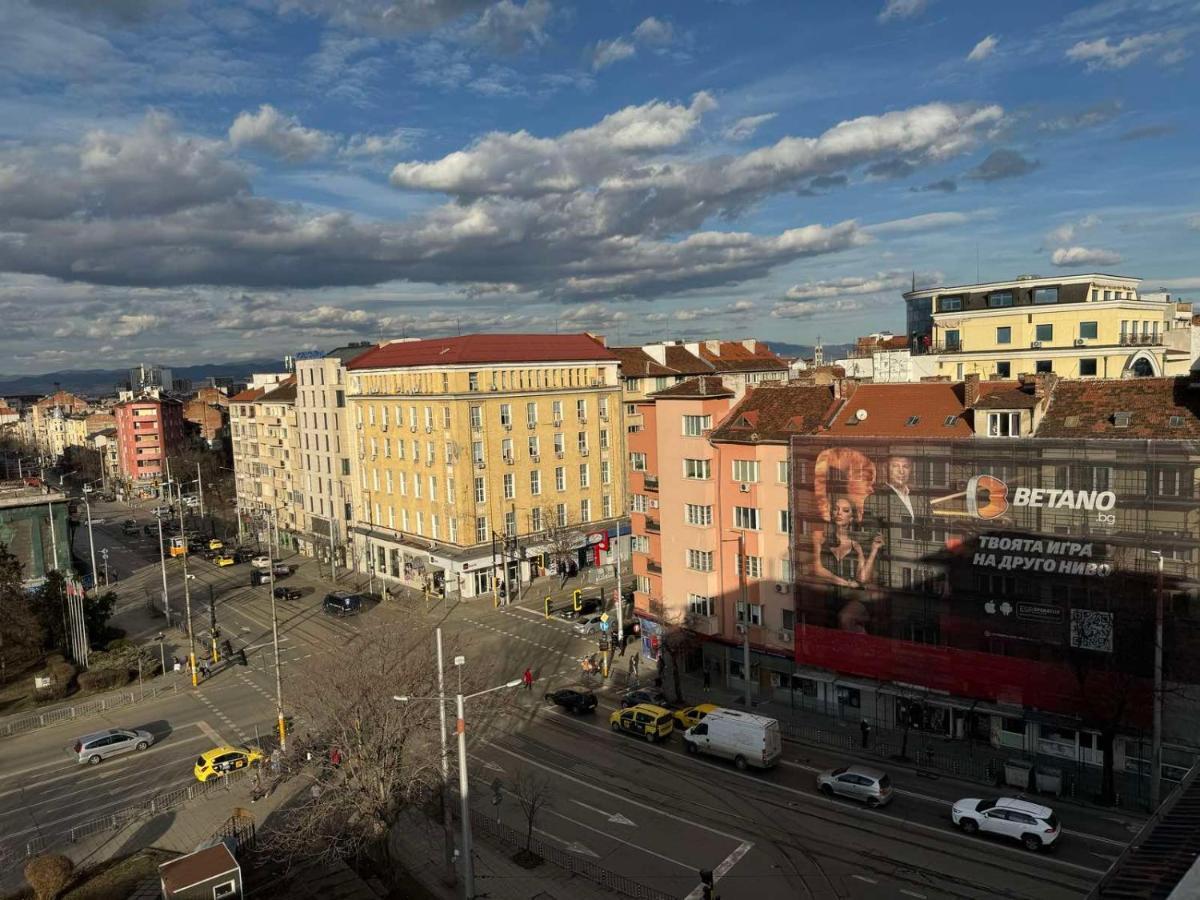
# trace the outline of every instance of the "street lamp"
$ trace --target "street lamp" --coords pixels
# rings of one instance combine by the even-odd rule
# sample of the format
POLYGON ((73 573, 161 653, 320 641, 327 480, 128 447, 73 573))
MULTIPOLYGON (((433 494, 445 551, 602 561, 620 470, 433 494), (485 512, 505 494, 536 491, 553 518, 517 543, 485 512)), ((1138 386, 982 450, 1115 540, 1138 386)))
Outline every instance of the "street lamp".
POLYGON ((87 519, 92 578, 93 597, 98 595, 98 575, 96 565, 96 558, 94 542, 93 528, 89 497, 91 482, 86 482, 83 487, 82 497, 85 504, 87 519))
MULTIPOLYGON (((454 665, 459 668, 459 690, 455 698, 457 714, 456 724, 459 764, 459 783, 462 829, 463 877, 464 900, 474 900, 474 873, 473 868, 466 741, 465 701, 496 691, 514 688, 522 684, 522 679, 518 678, 499 685, 464 696, 461 691, 462 668, 466 661, 464 656, 455 656, 454 665)), ((421 697, 395 694, 392 699, 400 703, 418 700, 439 702, 443 707, 446 701, 444 694, 438 697, 421 697)), ((448 777, 447 768, 443 766, 444 777, 448 777)), ((443 739, 446 731, 442 728, 443 739)))
POLYGON ((1150 800, 1151 810, 1157 809, 1160 797, 1160 787, 1162 771, 1162 759, 1163 671, 1163 621, 1164 615, 1163 592, 1164 570, 1164 553, 1160 550, 1149 551, 1157 559, 1157 576, 1154 659, 1154 682, 1150 800))
POLYGON ((268 584, 270 595, 273 646, 274 650, 276 690, 277 722, 280 740, 280 751, 286 753, 286 728, 282 703, 282 687, 279 648, 277 607, 275 593, 275 578, 274 569, 276 560, 278 532, 277 525, 277 507, 268 507, 264 505, 260 508, 264 514, 269 512, 268 541, 269 577, 268 584))
POLYGON ((178 489, 179 505, 179 521, 180 537, 184 544, 184 551, 181 555, 182 563, 185 607, 188 639, 189 643, 189 662, 193 687, 198 686, 198 671, 196 661, 195 641, 192 623, 192 612, 190 600, 190 590, 188 568, 188 555, 186 533, 183 514, 182 489, 182 482, 173 482, 170 476, 169 457, 166 461, 167 479, 163 486, 167 489, 167 496, 170 497, 170 486, 175 483, 178 489))
MULTIPOLYGON (((752 699, 749 632, 750 614, 747 592, 747 572, 748 562, 745 556, 745 533, 739 531, 736 538, 723 538, 720 542, 725 543, 737 541, 738 547, 738 555, 736 566, 738 572, 741 601, 745 617, 743 629, 743 679, 745 687, 745 707, 748 712, 751 708, 752 699)), ((736 614, 734 618, 736 624, 736 614)))

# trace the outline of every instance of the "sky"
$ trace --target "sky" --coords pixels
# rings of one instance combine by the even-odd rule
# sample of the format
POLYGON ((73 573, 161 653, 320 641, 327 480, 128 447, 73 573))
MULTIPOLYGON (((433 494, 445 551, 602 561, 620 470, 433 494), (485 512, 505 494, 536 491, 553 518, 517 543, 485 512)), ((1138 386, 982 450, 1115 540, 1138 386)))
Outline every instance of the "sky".
POLYGON ((8 0, 0 5, 0 372, 8 375, 145 363, 184 365, 328 349, 352 339, 441 336, 480 331, 594 331, 615 344, 710 337, 834 343, 905 324, 902 292, 910 287, 1097 271, 1142 276, 1144 288, 1200 296, 1199 0, 967 3, 954 0, 263 0, 8 0))

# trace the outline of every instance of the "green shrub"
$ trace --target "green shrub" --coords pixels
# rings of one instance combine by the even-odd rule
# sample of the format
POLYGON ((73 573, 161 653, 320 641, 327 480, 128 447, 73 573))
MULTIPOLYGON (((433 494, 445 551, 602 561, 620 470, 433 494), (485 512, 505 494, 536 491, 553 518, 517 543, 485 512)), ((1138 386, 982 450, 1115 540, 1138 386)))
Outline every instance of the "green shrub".
POLYGON ((135 649, 135 645, 131 640, 122 637, 108 642, 105 648, 109 653, 116 653, 135 649))
POLYGON ((121 668, 95 668, 78 675, 78 681, 81 691, 98 691, 109 690, 123 686, 130 680, 128 670, 121 668))

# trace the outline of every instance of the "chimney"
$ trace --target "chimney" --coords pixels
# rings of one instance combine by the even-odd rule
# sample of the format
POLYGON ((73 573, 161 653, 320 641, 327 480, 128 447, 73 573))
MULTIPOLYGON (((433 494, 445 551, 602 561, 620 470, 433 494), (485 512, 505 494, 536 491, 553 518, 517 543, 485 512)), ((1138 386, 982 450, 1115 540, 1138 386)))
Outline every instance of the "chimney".
POLYGON ((720 357, 721 353, 721 342, 718 340, 707 340, 703 342, 706 350, 715 357, 720 357))
POLYGON ((848 400, 855 394, 858 384, 857 380, 852 378, 836 378, 832 380, 833 393, 835 400, 848 400))
POLYGON ((701 396, 707 396, 707 378, 701 375, 699 379, 699 392, 701 396))
POLYGON ((1044 401, 1053 390, 1058 380, 1057 376, 1052 373, 1037 373, 1034 378, 1034 398, 1040 401, 1044 401))
POLYGON ((973 408, 979 400, 980 390, 980 377, 978 373, 969 373, 964 380, 964 407, 973 408))
POLYGON ((647 355, 660 365, 665 365, 665 353, 666 347, 662 344, 652 344, 650 345, 645 345, 641 348, 647 355))
POLYGON ((745 339, 740 342, 744 348, 751 353, 757 353, 758 341, 755 339, 745 339))

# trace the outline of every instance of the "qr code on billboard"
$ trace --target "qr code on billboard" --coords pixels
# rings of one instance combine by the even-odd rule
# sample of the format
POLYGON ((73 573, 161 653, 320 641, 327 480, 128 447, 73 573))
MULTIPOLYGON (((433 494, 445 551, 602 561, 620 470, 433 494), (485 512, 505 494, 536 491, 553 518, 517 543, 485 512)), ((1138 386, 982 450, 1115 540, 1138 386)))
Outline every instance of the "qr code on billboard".
POLYGON ((1080 609, 1071 609, 1070 640, 1071 646, 1081 649, 1100 652, 1113 652, 1113 618, 1112 613, 1080 609))

